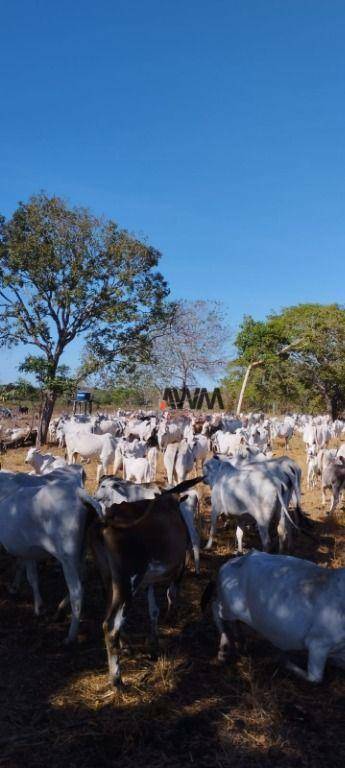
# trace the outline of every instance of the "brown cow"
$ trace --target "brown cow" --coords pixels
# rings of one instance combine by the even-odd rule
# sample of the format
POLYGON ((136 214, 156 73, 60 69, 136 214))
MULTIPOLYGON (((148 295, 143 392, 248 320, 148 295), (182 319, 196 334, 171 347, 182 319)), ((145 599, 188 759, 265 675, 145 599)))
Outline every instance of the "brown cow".
POLYGON ((146 499, 112 505, 107 511, 105 519, 94 523, 91 534, 92 545, 108 594, 107 612, 103 627, 108 658, 110 680, 113 685, 118 686, 122 684, 119 658, 120 644, 120 630, 134 594, 141 588, 148 587, 148 599, 151 628, 150 640, 153 656, 157 655, 158 648, 157 627, 159 611, 154 592, 154 584, 166 584, 169 608, 176 594, 176 590, 184 572, 187 550, 190 544, 188 531, 179 508, 181 500, 178 495, 202 480, 200 477, 184 481, 174 488, 163 492, 161 496, 151 500, 146 499))

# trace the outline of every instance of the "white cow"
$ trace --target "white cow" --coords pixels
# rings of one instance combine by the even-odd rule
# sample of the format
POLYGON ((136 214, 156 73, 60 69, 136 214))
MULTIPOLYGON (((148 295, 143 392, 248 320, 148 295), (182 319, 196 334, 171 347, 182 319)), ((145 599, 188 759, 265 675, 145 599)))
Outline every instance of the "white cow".
POLYGON ((211 443, 214 450, 218 453, 226 455, 234 455, 240 451, 241 447, 245 445, 246 443, 245 437, 241 434, 234 434, 227 432, 223 432, 222 430, 218 430, 211 436, 211 443))
POLYGON ((151 474, 150 465, 146 457, 133 457, 135 456, 128 457, 124 456, 123 460, 124 474, 124 479, 129 481, 133 480, 137 483, 145 483, 150 482, 151 478, 151 474))
POLYGON ((187 475, 192 471, 195 460, 195 456, 193 447, 185 438, 179 443, 169 443, 165 449, 163 460, 167 475, 169 485, 172 485, 175 479, 179 483, 186 479, 187 475))
POLYGON ((292 419, 287 417, 281 422, 273 422, 274 437, 284 439, 285 443, 285 449, 289 451, 289 445, 290 441, 293 436, 294 432, 294 423, 292 419))
POLYGON ((97 469, 97 482, 102 474, 105 475, 109 473, 109 465, 112 464, 114 469, 115 457, 115 453, 117 445, 117 439, 108 434, 104 435, 97 435, 80 432, 66 431, 65 437, 68 460, 69 463, 75 463, 78 455, 83 459, 87 459, 95 457, 99 458, 99 463, 97 469))
POLYGON ((184 427, 178 426, 180 425, 174 423, 170 423, 165 420, 161 422, 158 428, 157 435, 159 448, 164 451, 168 445, 174 443, 180 442, 183 436, 184 427))
POLYGON ((37 475, 41 475, 49 473, 59 468, 66 466, 66 461, 61 457, 57 457, 48 453, 43 455, 37 448, 31 447, 28 452, 24 462, 31 465, 37 475))
POLYGON ((268 430, 262 426, 257 427, 251 427, 249 433, 249 437, 248 442, 249 446, 258 447, 262 452, 266 452, 268 448, 270 437, 268 430))
POLYGON ((42 600, 39 591, 36 561, 42 559, 48 554, 56 558, 61 564, 68 589, 72 612, 72 618, 66 642, 72 642, 77 634, 80 618, 82 598, 81 568, 85 538, 86 521, 90 507, 93 514, 103 514, 100 505, 92 499, 81 486, 83 481, 83 470, 79 467, 65 467, 41 477, 26 475, 27 480, 22 476, 26 473, 0 473, 0 542, 9 553, 22 561, 26 567, 28 578, 34 592, 35 612, 39 613, 42 600))
POLYGON ((316 438, 316 444, 318 449, 327 448, 328 444, 332 437, 332 432, 328 425, 325 424, 316 426, 315 434, 316 438))
MULTIPOLYGON (((264 462, 260 462, 238 469, 233 466, 229 461, 221 461, 217 456, 205 462, 203 470, 204 482, 211 487, 211 503, 212 507, 210 535, 205 549, 211 549, 218 517, 221 513, 227 516, 233 515, 237 518, 244 516, 251 516, 256 522, 263 548, 267 549, 270 543, 269 530, 270 524, 278 512, 280 517, 278 528, 279 544, 281 549, 286 537, 286 517, 293 526, 297 527, 289 514, 287 506, 293 490, 293 484, 292 480, 288 487, 287 483, 283 483, 280 475, 266 467, 264 462)), ((243 529, 238 522, 236 532, 238 551, 242 554, 243 529)))
MULTIPOLYGON (((303 559, 281 555, 269 555, 255 550, 241 558, 228 561, 220 569, 217 582, 217 597, 213 604, 213 613, 220 635, 219 659, 224 660, 229 653, 231 640, 231 626, 237 621, 243 622, 261 634, 275 646, 285 652, 307 650, 308 654, 307 672, 289 660, 286 664, 287 668, 303 679, 317 683, 322 681, 325 667, 328 658, 338 666, 345 667, 345 615, 344 610, 345 568, 327 569, 303 559)), ((203 601, 204 608, 207 597, 203 601)))
POLYGON ((156 427, 157 422, 156 418, 145 419, 145 420, 136 422, 131 420, 126 426, 124 432, 124 436, 127 438, 131 436, 138 437, 140 440, 145 441, 149 439, 156 427))
POLYGON ((153 446, 147 449, 147 460, 149 465, 150 471, 150 481, 154 483, 156 479, 157 469, 158 451, 157 447, 153 446))
POLYGON ((306 451, 311 448, 316 448, 316 428, 313 424, 309 423, 303 428, 302 438, 304 442, 306 447, 306 451))
POLYGON ((93 433, 101 435, 104 434, 110 434, 114 437, 120 437, 123 433, 123 429, 122 425, 120 421, 107 418, 100 418, 98 417, 95 421, 93 429, 93 433))
POLYGON ((196 470, 198 473, 198 463, 201 470, 203 464, 207 457, 209 450, 209 440, 204 434, 200 434, 194 436, 192 443, 195 465, 196 470))

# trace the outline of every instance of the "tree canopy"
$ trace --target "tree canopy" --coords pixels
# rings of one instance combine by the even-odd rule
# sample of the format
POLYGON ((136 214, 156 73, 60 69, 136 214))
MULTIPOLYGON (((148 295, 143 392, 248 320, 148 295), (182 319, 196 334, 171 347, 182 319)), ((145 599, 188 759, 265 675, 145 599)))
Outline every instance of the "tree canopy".
POLYGON ((0 218, 0 345, 9 347, 18 344, 35 346, 38 354, 29 356, 21 369, 40 373, 45 394, 39 438, 44 441, 60 383, 58 371, 63 351, 77 336, 83 336, 94 353, 94 362, 107 360, 122 365, 148 358, 151 341, 152 327, 165 321, 167 310, 165 300, 168 293, 167 284, 156 268, 160 258, 159 251, 120 228, 115 222, 93 215, 88 209, 72 207, 59 197, 50 197, 42 193, 20 203, 10 219, 0 218))
POLYGON ((166 329, 164 335, 159 336, 153 341, 151 361, 149 371, 152 381, 160 388, 173 385, 180 387, 191 386, 196 384, 200 375, 217 377, 224 367, 227 352, 226 347, 230 339, 230 331, 226 322, 223 305, 219 302, 206 300, 198 300, 194 301, 180 300, 175 305, 170 325, 166 329))
POLYGON ((294 407, 313 410, 323 408, 335 416, 345 409, 345 309, 339 305, 301 304, 296 306, 289 307, 276 314, 271 314, 263 321, 255 321, 251 316, 245 316, 235 341, 237 354, 228 367, 228 374, 224 383, 228 390, 238 395, 245 369, 252 363, 258 362, 258 366, 253 370, 246 394, 246 402, 252 406, 270 408, 274 402, 280 408, 294 407), (292 344, 286 353, 283 351, 292 344))

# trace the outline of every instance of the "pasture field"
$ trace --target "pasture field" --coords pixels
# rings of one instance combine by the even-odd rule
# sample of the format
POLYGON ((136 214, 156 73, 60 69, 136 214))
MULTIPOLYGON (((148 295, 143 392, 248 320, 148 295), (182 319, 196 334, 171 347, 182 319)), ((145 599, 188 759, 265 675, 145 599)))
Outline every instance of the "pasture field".
MULTIPOLYGON (((192 766, 200 768, 234 766, 242 768, 342 767, 345 760, 345 673, 328 665, 323 683, 317 686, 296 678, 281 666, 278 651, 248 630, 245 654, 223 667, 215 661, 219 639, 209 611, 202 617, 200 610, 200 597, 209 580, 234 550, 234 522, 229 529, 218 529, 214 550, 202 554, 200 580, 190 568, 185 575, 176 612, 166 621, 166 601, 161 593, 160 643, 161 655, 157 662, 149 661, 145 640, 148 621, 145 596, 134 602, 127 629, 135 654, 123 659, 124 692, 113 692, 109 689, 102 625, 104 601, 97 573, 90 558, 88 564, 83 617, 77 645, 70 649, 62 648, 62 640, 66 636, 68 619, 55 621, 54 611, 65 590, 60 567, 54 561, 40 564, 40 579, 46 612, 37 618, 33 612, 31 591, 25 582, 18 596, 9 595, 7 589, 13 570, 13 560, 3 553, 0 557, 0 768, 62 768, 107 766, 165 768, 192 766)), ((332 520, 326 519, 320 501, 320 488, 307 492, 305 486, 305 454, 301 439, 293 437, 291 454, 303 468, 303 506, 314 521, 313 532, 316 542, 301 535, 295 542, 295 553, 329 567, 345 566, 345 518, 342 513, 332 520)), ((9 450, 3 458, 3 469, 24 470, 26 449, 9 450)), ((202 498, 203 533, 206 538, 210 508, 208 488, 198 485, 202 498)), ((96 461, 85 466, 88 477, 87 488, 91 492, 95 489, 96 461)), ((259 546, 258 534, 253 530, 245 534, 244 547, 259 546)), ((277 454, 284 451, 277 445, 277 454)))

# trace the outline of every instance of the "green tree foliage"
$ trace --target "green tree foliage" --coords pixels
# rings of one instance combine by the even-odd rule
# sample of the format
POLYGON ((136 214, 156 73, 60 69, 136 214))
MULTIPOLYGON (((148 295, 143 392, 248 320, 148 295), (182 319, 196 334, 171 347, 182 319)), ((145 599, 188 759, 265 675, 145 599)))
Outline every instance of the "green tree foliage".
POLYGON ((276 408, 282 410, 294 408, 314 410, 327 409, 334 419, 345 407, 345 309, 338 305, 303 304, 286 308, 280 313, 269 315, 265 321, 256 321, 251 317, 245 316, 235 342, 237 350, 236 358, 228 365, 228 374, 223 384, 236 400, 246 367, 257 360, 260 364, 253 370, 246 392, 246 406, 269 409, 275 404, 276 408), (284 349, 291 344, 295 344, 285 354, 284 349))
POLYGON ((93 366, 102 365, 105 359, 120 366, 148 357, 153 326, 164 322, 166 310, 165 301, 168 291, 166 283, 156 268, 160 255, 157 250, 121 229, 112 221, 97 217, 84 208, 69 207, 61 198, 40 194, 20 203, 10 220, 0 219, 0 345, 9 347, 18 344, 33 345, 38 351, 38 356, 31 355, 25 362, 22 370, 34 372, 38 377, 44 390, 44 399, 38 440, 44 442, 61 381, 61 358, 65 349, 73 340, 82 335, 93 352, 93 366))

